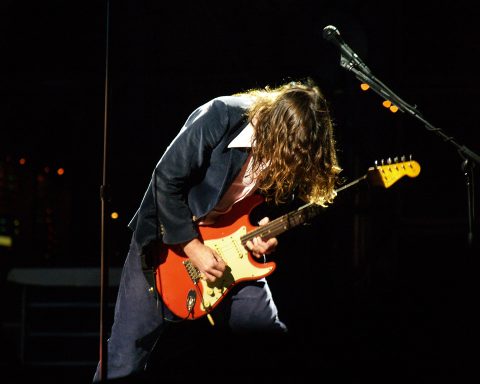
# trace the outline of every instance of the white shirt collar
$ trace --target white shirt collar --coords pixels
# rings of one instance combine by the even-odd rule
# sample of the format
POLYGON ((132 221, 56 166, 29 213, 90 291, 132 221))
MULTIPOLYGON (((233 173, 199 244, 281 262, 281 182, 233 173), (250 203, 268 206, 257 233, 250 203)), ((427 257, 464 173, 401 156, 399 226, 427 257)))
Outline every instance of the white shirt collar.
POLYGON ((249 123, 230 143, 227 148, 237 147, 235 148, 241 147, 245 147, 250 148, 252 145, 254 130, 253 132, 253 127, 251 123, 249 123))

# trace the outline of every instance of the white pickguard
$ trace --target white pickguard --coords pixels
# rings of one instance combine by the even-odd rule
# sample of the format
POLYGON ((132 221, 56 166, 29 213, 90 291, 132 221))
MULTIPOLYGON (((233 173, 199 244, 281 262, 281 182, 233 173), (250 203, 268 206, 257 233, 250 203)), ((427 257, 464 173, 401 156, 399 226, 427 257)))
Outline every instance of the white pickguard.
POLYGON ((209 283, 202 278, 199 282, 202 288, 203 296, 202 309, 208 308, 212 306, 226 293, 228 288, 231 288, 234 283, 240 280, 254 280, 269 274, 273 267, 258 267, 249 260, 248 252, 241 243, 241 237, 247 233, 247 227, 243 226, 229 236, 218 239, 206 240, 204 244, 213 249, 220 255, 227 265, 227 269, 221 279, 217 279, 216 283, 209 283))

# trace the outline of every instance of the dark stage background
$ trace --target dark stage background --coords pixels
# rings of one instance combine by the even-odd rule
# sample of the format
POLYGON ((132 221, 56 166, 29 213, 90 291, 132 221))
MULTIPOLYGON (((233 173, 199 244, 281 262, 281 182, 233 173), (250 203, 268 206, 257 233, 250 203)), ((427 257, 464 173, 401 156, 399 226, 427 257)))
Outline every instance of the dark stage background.
MULTIPOLYGON (((408 114, 391 112, 382 106, 383 99, 372 91, 363 92, 355 76, 340 67, 338 49, 321 38, 324 26, 334 24, 344 39, 380 79, 409 104, 416 106, 426 120, 475 152, 480 153, 478 113, 480 96, 478 15, 467 1, 386 2, 374 1, 263 1, 211 2, 110 1, 109 13, 105 1, 2 1, 0 6, 1 88, 0 119, 0 239, 2 286, 1 383, 43 377, 54 382, 89 382, 98 358, 99 280, 87 278, 100 268, 101 199, 103 156, 107 15, 109 20, 107 183, 110 187, 109 211, 119 212, 118 220, 107 219, 109 264, 119 271, 131 237, 126 225, 138 207, 156 162, 194 108, 214 97, 309 76, 316 80, 330 100, 344 178, 350 181, 364 174, 377 160, 410 154, 422 167, 418 178, 402 178, 388 189, 362 184, 340 193, 335 203, 309 224, 283 234, 275 257, 278 269, 269 277, 280 313, 292 332, 281 359, 264 364, 273 375, 288 364, 292 377, 334 377, 350 383, 378 379, 388 383, 407 378, 415 382, 432 382, 447 378, 451 383, 474 372, 477 292, 478 227, 474 228, 473 246, 467 245, 468 213, 466 178, 458 150, 408 114)), ((253 344, 241 354, 243 367, 249 367, 262 345, 253 344)), ((109 299, 114 301, 115 278, 109 299)))

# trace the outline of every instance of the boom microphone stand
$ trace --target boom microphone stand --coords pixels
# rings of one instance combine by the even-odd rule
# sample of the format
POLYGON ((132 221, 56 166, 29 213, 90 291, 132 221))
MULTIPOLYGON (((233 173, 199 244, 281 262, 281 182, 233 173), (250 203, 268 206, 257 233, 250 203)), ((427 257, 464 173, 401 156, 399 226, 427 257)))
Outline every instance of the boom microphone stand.
POLYGON ((474 179, 473 168, 475 163, 480 164, 480 156, 465 146, 458 143, 453 137, 448 135, 441 129, 434 126, 425 119, 414 106, 410 105, 402 99, 377 78, 373 75, 371 71, 359 57, 343 40, 338 30, 335 26, 329 25, 323 29, 323 38, 340 48, 341 54, 340 65, 345 69, 354 73, 357 79, 368 85, 375 92, 386 100, 391 102, 402 112, 406 112, 423 123, 426 129, 442 137, 444 141, 451 143, 457 150, 462 159, 462 170, 465 176, 467 193, 468 224, 467 247, 473 247, 474 206, 474 179))

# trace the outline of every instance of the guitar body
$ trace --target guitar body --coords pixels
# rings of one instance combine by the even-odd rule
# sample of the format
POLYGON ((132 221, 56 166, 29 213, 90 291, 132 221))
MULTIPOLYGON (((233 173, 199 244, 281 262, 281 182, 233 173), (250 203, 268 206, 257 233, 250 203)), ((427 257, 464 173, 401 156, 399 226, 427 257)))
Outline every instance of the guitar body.
POLYGON ((241 238, 253 229, 258 228, 250 223, 249 216, 254 207, 263 202, 263 198, 258 195, 252 195, 235 204, 227 214, 221 216, 213 226, 199 226, 200 237, 204 244, 215 250, 223 259, 227 265, 224 275, 214 283, 209 283, 200 277, 197 270, 178 246, 170 246, 162 244, 156 253, 156 282, 157 290, 166 306, 178 317, 193 320, 205 316, 215 308, 235 285, 242 281, 256 280, 272 273, 276 266, 274 262, 263 263, 256 261, 243 245, 241 238))

